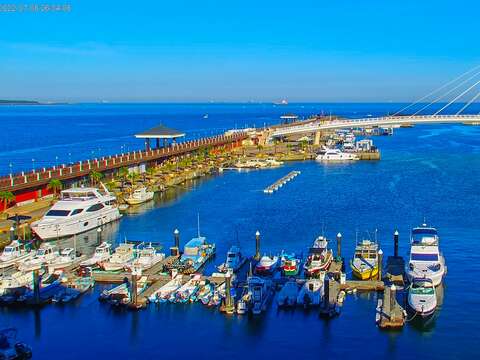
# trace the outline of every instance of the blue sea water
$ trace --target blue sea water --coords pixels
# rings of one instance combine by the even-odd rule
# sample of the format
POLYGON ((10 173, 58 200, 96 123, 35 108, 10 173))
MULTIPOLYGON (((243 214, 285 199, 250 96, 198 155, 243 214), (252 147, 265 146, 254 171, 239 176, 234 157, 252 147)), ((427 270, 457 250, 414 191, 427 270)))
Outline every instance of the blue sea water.
MULTIPOLYGON (((281 311, 273 302, 265 314, 257 317, 227 316, 199 304, 151 306, 141 312, 117 311, 96 301, 102 285, 73 304, 62 306, 49 305, 39 310, 0 307, 0 326, 17 326, 21 338, 33 347, 36 359, 116 358, 120 359, 227 358, 233 359, 249 357, 318 359, 341 358, 399 359, 420 357, 426 359, 479 358, 480 352, 477 344, 480 332, 480 294, 478 236, 480 228, 480 128, 460 125, 432 125, 396 130, 394 136, 373 138, 382 153, 382 161, 350 164, 324 165, 313 161, 289 163, 278 169, 243 172, 230 172, 193 182, 168 193, 104 229, 103 239, 119 242, 124 238, 160 242, 167 248, 173 243, 172 231, 176 228, 180 229, 182 245, 196 234, 196 213, 200 213, 202 234, 217 244, 217 257, 206 269, 207 273, 224 260, 224 256, 230 245, 240 243, 245 252, 252 254, 255 246, 254 234, 257 229, 262 233, 262 250, 267 253, 285 250, 303 252, 323 230, 332 241, 338 231, 343 233, 343 255, 347 260, 352 255, 357 231, 361 235, 378 230, 378 238, 387 257, 393 253, 392 234, 396 228, 400 233, 400 254, 405 255, 408 249, 408 231, 425 219, 439 230, 448 268, 440 309, 432 322, 423 325, 413 320, 400 331, 380 331, 375 324, 376 293, 360 293, 348 296, 340 316, 330 321, 319 318, 317 311, 281 311), (292 170, 300 170, 301 174, 275 194, 267 195, 262 192, 263 188, 292 170)), ((114 151, 124 138, 129 140, 132 147, 142 145, 130 139, 132 133, 165 120, 165 124, 196 134, 248 123, 276 122, 285 109, 267 105, 151 105, 80 105, 54 109, 40 108, 1 111, 4 127, 11 129, 30 123, 21 136, 7 137, 3 132, 1 162, 16 158, 19 164, 30 164, 30 154, 42 153, 51 160, 57 152, 72 151, 72 155, 86 157, 96 143, 105 144, 107 138, 112 139, 106 151, 114 151), (203 113, 209 113, 209 120, 202 119, 203 113), (41 141, 34 139, 43 133, 41 141), (77 144, 69 148, 69 141, 77 144)), ((364 104, 308 105, 288 105, 288 111, 305 114, 331 111, 352 117, 387 113, 398 108, 391 104, 364 104)), ((97 234, 89 233, 77 240, 81 248, 92 248, 97 234)))

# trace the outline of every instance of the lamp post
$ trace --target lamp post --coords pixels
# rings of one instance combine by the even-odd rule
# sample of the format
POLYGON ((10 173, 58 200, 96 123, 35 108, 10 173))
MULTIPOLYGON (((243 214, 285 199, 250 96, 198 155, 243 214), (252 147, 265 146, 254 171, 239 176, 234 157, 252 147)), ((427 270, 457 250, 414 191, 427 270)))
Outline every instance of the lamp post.
POLYGON ((71 157, 71 152, 68 153, 69 159, 69 163, 71 166, 72 162, 71 157))
POLYGON ((13 177, 13 173, 12 168, 13 166, 11 162, 9 164, 9 169, 10 177, 13 177))
POLYGON ((32 172, 35 173, 35 160, 36 159, 32 158, 32 172))

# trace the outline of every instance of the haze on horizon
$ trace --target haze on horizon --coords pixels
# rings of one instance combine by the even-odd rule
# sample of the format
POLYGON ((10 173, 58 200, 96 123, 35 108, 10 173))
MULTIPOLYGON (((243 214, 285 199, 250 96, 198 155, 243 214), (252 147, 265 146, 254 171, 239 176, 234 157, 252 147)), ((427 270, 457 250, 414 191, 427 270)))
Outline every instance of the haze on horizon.
POLYGON ((478 38, 477 16, 480 5, 470 0, 456 7, 446 1, 412 1, 395 2, 376 0, 360 2, 352 0, 338 1, 300 1, 294 2, 266 0, 234 2, 180 0, 169 2, 120 3, 109 0, 98 2, 84 0, 71 2, 71 12, 29 13, 0 13, 3 36, 0 40, 0 99, 24 99, 46 101, 97 101, 222 102, 275 101, 286 98, 291 102, 410 102, 478 64, 480 49, 475 45, 478 38))

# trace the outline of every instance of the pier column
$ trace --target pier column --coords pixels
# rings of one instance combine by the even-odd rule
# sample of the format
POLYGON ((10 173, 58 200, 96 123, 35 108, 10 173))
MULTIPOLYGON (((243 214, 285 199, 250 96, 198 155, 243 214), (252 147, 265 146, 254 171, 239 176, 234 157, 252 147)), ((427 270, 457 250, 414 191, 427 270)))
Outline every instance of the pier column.
POLYGON ((130 300, 132 305, 135 307, 137 306, 137 271, 134 267, 132 270, 131 293, 131 298, 130 300))
POLYGON ((148 151, 150 150, 150 140, 151 139, 147 138, 145 140, 145 150, 148 151))
POLYGON ((40 281, 39 270, 37 269, 33 271, 33 282, 34 300, 36 304, 39 304, 40 302, 40 289, 39 291, 40 285, 40 281))
POLYGON ((341 259, 341 246, 342 238, 342 234, 339 232, 337 235, 336 240, 337 238, 337 258, 340 259, 341 259))
POLYGON ((378 252, 378 280, 380 281, 382 280, 383 262, 383 251, 380 249, 378 252))
POLYGON ((315 134, 314 141, 314 145, 320 145, 321 133, 320 131, 316 131, 315 134))
POLYGON ((256 240, 256 247, 255 260, 260 260, 260 233, 257 229, 255 236, 256 240))
POLYGON ((174 231, 174 246, 170 249, 171 251, 171 255, 174 256, 178 256, 179 254, 179 231, 180 230, 176 229, 174 231))
POLYGON ((102 240, 102 234, 101 236, 102 231, 100 227, 98 227, 97 230, 97 243, 100 244, 101 244, 102 240))
POLYGON ((10 230, 10 241, 14 241, 15 239, 15 229, 12 225, 9 230, 10 230))
POLYGON ((234 308, 233 301, 231 295, 231 274, 228 270, 225 276, 225 282, 226 288, 225 286, 226 293, 225 308, 225 312, 231 314, 234 312, 234 308))
POLYGON ((399 238, 399 234, 398 230, 395 230, 394 235, 394 257, 397 258, 398 256, 398 248, 399 238))
POLYGON ((396 288, 394 284, 393 283, 390 289, 390 313, 391 319, 389 320, 393 321, 395 318, 395 312, 396 294, 396 288))
POLYGON ((160 148, 160 139, 158 138, 156 138, 156 147, 157 149, 160 148))

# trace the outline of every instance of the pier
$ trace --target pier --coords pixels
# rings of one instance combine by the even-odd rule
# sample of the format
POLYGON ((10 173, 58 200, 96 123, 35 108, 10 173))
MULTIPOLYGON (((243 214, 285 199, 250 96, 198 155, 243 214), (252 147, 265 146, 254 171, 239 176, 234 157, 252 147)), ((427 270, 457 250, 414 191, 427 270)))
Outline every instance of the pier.
POLYGON ((293 179, 301 173, 300 171, 292 171, 286 175, 275 182, 274 183, 263 190, 264 193, 271 194, 275 191, 276 191, 288 182, 293 179))
POLYGON ((200 149, 210 147, 220 147, 224 146, 237 147, 247 135, 242 132, 236 132, 229 135, 222 135, 179 143, 173 143, 167 147, 152 149, 148 147, 146 150, 140 150, 81 161, 71 164, 66 164, 45 168, 36 169, 6 176, 0 177, 0 191, 11 191, 16 197, 16 202, 35 200, 50 193, 46 187, 52 179, 56 179, 68 182, 72 182, 88 176, 90 172, 94 171, 107 174, 112 173, 123 167, 132 167, 139 166, 143 164, 157 164, 167 159, 174 157, 180 157, 200 149))

